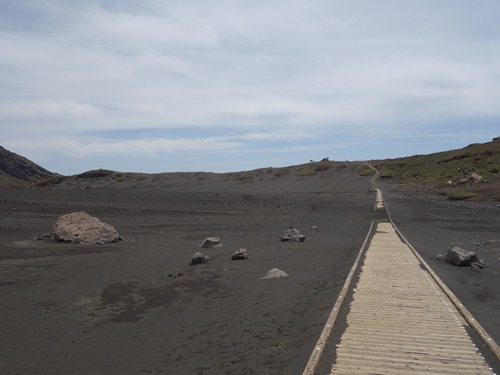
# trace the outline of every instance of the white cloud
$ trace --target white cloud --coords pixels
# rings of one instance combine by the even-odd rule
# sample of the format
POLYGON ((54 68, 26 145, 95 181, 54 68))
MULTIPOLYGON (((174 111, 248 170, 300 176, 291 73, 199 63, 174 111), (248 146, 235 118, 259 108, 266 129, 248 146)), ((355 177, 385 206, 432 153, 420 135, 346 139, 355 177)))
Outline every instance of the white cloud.
POLYGON ((80 118, 93 119, 98 117, 101 113, 98 107, 88 104, 75 102, 71 100, 56 100, 52 101, 44 100, 13 100, 0 103, 0 116, 3 118, 15 118, 19 120, 26 119, 42 119, 42 121, 46 119, 76 119, 80 118))
MULTIPOLYGON (((121 148, 135 147, 139 153, 164 149, 181 150, 194 140, 190 134, 156 142, 143 139, 124 142, 103 138, 107 132, 124 130, 201 128, 207 135, 213 127, 227 129, 229 139, 216 141, 224 149, 244 142, 248 148, 254 142, 271 141, 282 135, 281 141, 293 142, 307 134, 312 138, 334 134, 369 135, 375 125, 382 132, 395 134, 409 127, 475 120, 500 118, 500 107, 496 103, 500 93, 500 35, 500 26, 494 16, 500 9, 498 2, 486 0, 479 6, 464 0, 435 2, 426 0, 400 2, 395 0, 334 2, 328 1, 216 1, 81 1, 46 0, 35 3, 24 3, 8 0, 0 6, 0 50, 0 122, 4 144, 21 144, 27 133, 36 135, 41 143, 60 138, 85 151, 78 154, 81 158, 104 149, 119 155, 121 148), (103 137, 85 143, 83 133, 102 131, 103 137)), ((192 142, 194 149, 202 149, 204 140, 192 142)))
POLYGON ((226 140, 224 137, 220 139, 216 137, 210 137, 206 138, 196 138, 168 139, 164 138, 156 139, 122 140, 101 141, 99 140, 86 140, 80 141, 69 139, 56 139, 42 143, 31 141, 8 142, 6 146, 27 152, 53 152, 54 150, 67 156, 72 158, 99 157, 107 156, 114 157, 124 156, 141 157, 149 157, 161 154, 169 154, 177 152, 183 152, 204 151, 211 152, 237 148, 241 146, 241 143, 226 140))

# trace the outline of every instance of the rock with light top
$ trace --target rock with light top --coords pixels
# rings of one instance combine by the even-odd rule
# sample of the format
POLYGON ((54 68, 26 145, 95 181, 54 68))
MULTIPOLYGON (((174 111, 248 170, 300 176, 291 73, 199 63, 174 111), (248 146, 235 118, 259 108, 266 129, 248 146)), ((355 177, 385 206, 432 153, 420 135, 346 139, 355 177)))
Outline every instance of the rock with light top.
POLYGON ((85 245, 94 244, 100 244, 111 243, 119 241, 120 237, 117 231, 112 225, 102 222, 98 219, 84 212, 76 212, 64 215, 58 218, 53 228, 50 238, 55 241, 62 242, 85 245))

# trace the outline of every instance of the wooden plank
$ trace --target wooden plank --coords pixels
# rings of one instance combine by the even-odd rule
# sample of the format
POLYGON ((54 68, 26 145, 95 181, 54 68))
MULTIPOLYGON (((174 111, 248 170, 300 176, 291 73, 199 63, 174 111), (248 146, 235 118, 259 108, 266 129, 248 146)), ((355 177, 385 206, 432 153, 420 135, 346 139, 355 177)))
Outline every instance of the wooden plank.
POLYGON ((379 223, 366 253, 364 264, 361 270, 359 282, 356 286, 347 319, 347 327, 337 348, 336 362, 332 367, 331 374, 370 374, 386 374, 389 368, 400 374, 424 373, 433 374, 492 374, 491 370, 477 350, 465 330, 462 317, 421 267, 410 248, 402 243, 391 223, 379 223), (390 258, 390 267, 387 263, 390 258))

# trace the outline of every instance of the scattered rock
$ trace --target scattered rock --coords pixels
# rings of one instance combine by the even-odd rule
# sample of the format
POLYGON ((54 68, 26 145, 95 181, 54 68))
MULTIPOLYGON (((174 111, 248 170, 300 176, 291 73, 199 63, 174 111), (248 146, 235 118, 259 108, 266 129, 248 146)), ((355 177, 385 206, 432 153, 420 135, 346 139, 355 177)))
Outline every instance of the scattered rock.
POLYGON ((312 225, 311 229, 316 230, 318 229, 318 226, 316 225, 312 225))
POLYGON ((468 175, 468 176, 457 181, 457 184, 461 184, 472 183, 476 184, 478 183, 482 183, 486 182, 483 176, 482 176, 475 172, 473 172, 468 175))
POLYGON ((298 241, 302 242, 306 239, 305 235, 303 235, 296 229, 292 227, 289 227, 291 228, 287 230, 282 233, 281 238, 280 236, 281 241, 298 241))
POLYGON ((477 173, 474 172, 470 174, 469 179, 471 182, 476 183, 481 183, 485 182, 483 177, 477 173))
POLYGON ((442 254, 438 254, 436 257, 437 259, 444 262, 446 261, 446 257, 442 254))
POLYGON ((198 252, 194 254, 191 261, 191 265, 205 264, 209 262, 210 262, 210 257, 200 252, 198 252))
POLYGON ((120 240, 119 234, 113 226, 102 222, 98 219, 84 212, 75 212, 59 217, 54 227, 50 238, 55 241, 63 242, 86 245, 87 244, 100 244, 116 242, 120 240))
POLYGON ((266 275, 261 279, 269 279, 285 277, 289 276, 288 274, 283 271, 276 268, 272 268, 274 269, 269 270, 266 275))
POLYGON ((247 250, 244 248, 240 248, 240 249, 234 252, 233 253, 231 259, 234 260, 244 260, 248 258, 247 250))
POLYGON ((49 240, 51 239, 51 235, 47 234, 42 234, 44 235, 34 237, 34 240, 38 241, 43 240, 49 240))
POLYGON ((220 248, 224 246, 220 243, 220 238, 214 237, 207 237, 204 241, 201 246, 203 248, 208 248, 212 249, 213 248, 220 248))
POLYGON ((473 263, 479 262, 478 258, 474 252, 465 250, 457 246, 455 246, 448 250, 446 258, 446 262, 460 267, 469 266, 473 263))
POLYGON ((170 277, 174 278, 184 276, 185 274, 181 272, 178 272, 177 275, 174 275, 169 273, 167 277, 171 278, 170 277))
POLYGON ((471 263, 471 267, 475 270, 479 270, 484 268, 484 264, 480 259, 479 261, 471 263))

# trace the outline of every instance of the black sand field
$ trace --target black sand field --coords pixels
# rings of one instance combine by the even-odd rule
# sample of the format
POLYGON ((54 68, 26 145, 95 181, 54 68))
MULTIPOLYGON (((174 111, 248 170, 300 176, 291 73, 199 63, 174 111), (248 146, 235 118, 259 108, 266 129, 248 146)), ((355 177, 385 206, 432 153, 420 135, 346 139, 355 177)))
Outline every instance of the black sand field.
MULTIPOLYGON (((360 177, 352 168, 339 166, 310 176, 262 174, 229 176, 175 174, 169 177, 137 178, 118 184, 97 182, 28 189, 0 188, 0 326, 0 374, 301 374, 372 221, 375 196, 368 177, 360 177), (114 226, 123 238, 123 243, 85 246, 49 242, 33 238, 49 232, 59 216, 73 211, 84 211, 114 226), (207 236, 220 237, 224 248, 202 250, 213 259, 208 265, 189 266, 190 259, 207 236), (305 242, 279 242, 280 233, 292 225, 308 237, 305 242), (273 267, 289 273, 289 277, 267 280, 260 279, 273 267), (248 250, 249 260, 233 261, 229 255, 242 246, 248 250)), ((386 196, 396 222, 408 238, 457 294, 498 341, 499 331, 498 261, 500 210, 494 205, 477 208, 478 215, 457 215, 464 207, 455 208, 438 195, 434 200, 393 190, 388 185, 386 196), (491 241, 478 249, 487 251, 485 270, 456 269, 436 261, 435 254, 444 253, 452 242, 468 245, 477 240, 491 241), (443 208, 436 214, 436 205, 443 208)))

